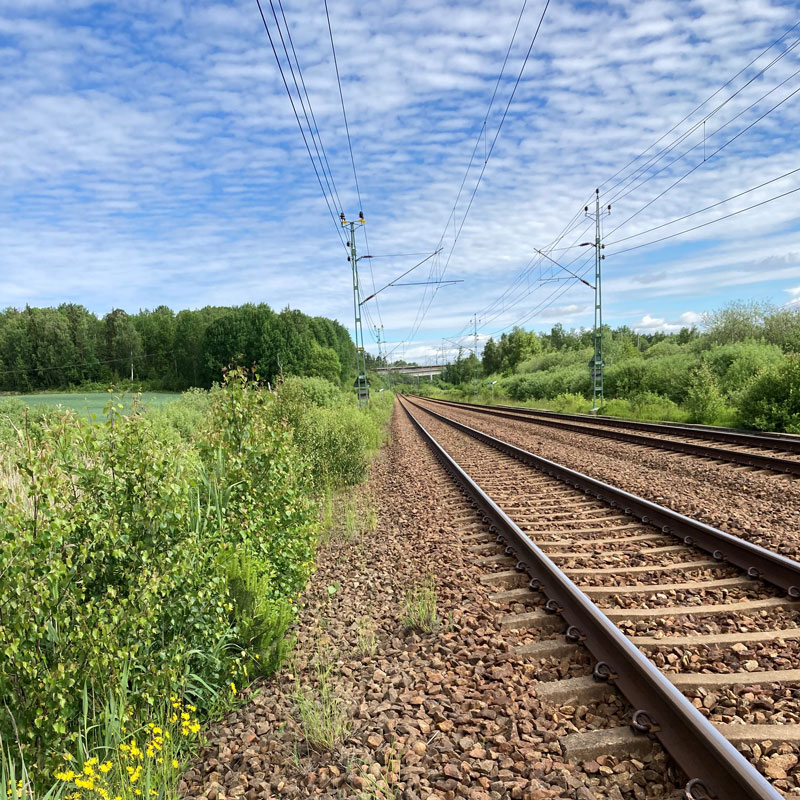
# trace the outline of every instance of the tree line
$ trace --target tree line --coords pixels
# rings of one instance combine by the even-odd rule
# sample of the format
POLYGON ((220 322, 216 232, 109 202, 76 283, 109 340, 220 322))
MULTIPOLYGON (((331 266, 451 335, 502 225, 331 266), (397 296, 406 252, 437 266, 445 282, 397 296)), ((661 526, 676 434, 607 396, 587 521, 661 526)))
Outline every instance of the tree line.
POLYGON ((261 377, 269 381, 287 374, 322 377, 337 383, 346 381, 354 375, 355 349, 346 327, 325 317, 312 317, 288 308, 278 313, 265 304, 250 304, 234 307, 209 306, 196 310, 174 311, 164 305, 130 314, 120 308, 100 317, 78 304, 63 304, 55 308, 9 308, 0 314, 0 391, 26 392, 61 389, 90 385, 134 381, 151 389, 182 390, 192 386, 207 387, 221 378, 223 369, 232 363, 257 364, 261 377))
MULTIPOLYGON (((800 308, 738 302, 702 317, 700 327, 688 326, 674 332, 639 333, 626 326, 602 328, 606 413, 644 418, 670 419, 800 432, 800 308)), ((444 384, 453 384, 472 396, 502 397, 516 401, 547 402, 563 410, 585 410, 584 401, 592 395, 589 362, 593 356, 593 331, 585 329, 566 330, 560 323, 547 333, 515 329, 485 343, 481 358, 463 351, 441 376, 444 384), (484 384, 491 378, 492 389, 484 384)))

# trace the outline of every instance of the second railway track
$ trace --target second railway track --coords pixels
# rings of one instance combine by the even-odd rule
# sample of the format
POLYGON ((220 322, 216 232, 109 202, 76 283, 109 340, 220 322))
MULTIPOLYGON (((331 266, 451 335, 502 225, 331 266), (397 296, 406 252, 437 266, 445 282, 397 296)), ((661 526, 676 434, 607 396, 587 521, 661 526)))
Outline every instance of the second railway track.
POLYGON ((766 470, 791 476, 800 476, 800 437, 769 435, 740 431, 662 424, 565 414, 511 406, 491 406, 432 398, 424 398, 429 402, 470 412, 604 438, 736 464, 746 467, 766 470))
POLYGON ((769 781, 785 792, 800 788, 790 775, 798 760, 800 708, 800 610, 800 564, 535 456, 406 400, 404 405, 438 453, 491 528, 489 533, 476 533, 472 547, 488 571, 486 581, 497 587, 497 601, 515 604, 518 611, 507 616, 506 625, 531 632, 529 643, 523 639, 522 652, 546 664, 582 642, 598 660, 593 670, 537 687, 537 694, 574 705, 591 703, 605 689, 595 680, 610 677, 633 704, 632 724, 646 736, 657 736, 689 776, 686 798, 773 798, 781 796, 769 781), (542 631, 566 630, 566 638, 542 638, 542 631))

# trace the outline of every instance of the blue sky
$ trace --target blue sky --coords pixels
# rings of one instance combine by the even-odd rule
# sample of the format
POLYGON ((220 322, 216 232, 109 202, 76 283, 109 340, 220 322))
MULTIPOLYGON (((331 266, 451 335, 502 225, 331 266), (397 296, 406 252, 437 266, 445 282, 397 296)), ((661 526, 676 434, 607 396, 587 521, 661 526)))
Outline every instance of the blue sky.
MULTIPOLYGON (((536 248, 565 247, 589 238, 581 209, 598 185, 613 211, 605 221, 604 308, 606 321, 645 331, 676 328, 733 299, 757 299, 800 304, 800 192, 683 236, 625 253, 616 251, 691 227, 799 187, 799 172, 701 214, 614 245, 616 240, 662 225, 800 167, 800 45, 796 29, 651 150, 647 149, 800 19, 795 3, 713 0, 594 3, 553 0, 456 246, 450 214, 523 3, 415 1, 350 4, 329 0, 371 251, 375 255, 444 251, 414 273, 418 281, 442 276, 464 282, 433 291, 418 287, 389 288, 369 313, 399 357, 435 357, 443 337, 459 338, 477 312, 481 341, 521 320, 528 327, 592 325, 592 293, 579 282, 550 280, 559 270, 533 258, 536 248), (667 155, 640 173, 650 156, 678 141, 667 155), (561 242, 554 241, 574 217, 577 223, 561 242), (612 177, 643 151, 648 155, 612 177), (779 55, 762 76, 745 84, 779 55)), ((353 322, 349 267, 309 161, 254 1, 134 0, 124 4, 68 0, 0 1, 0 295, 4 307, 80 302, 99 313, 167 304, 174 308, 262 301, 353 322)), ((322 2, 285 0, 283 6, 345 213, 359 212, 322 2)), ((544 0, 529 0, 485 130, 490 144, 542 10, 544 0)), ((360 262, 366 294, 397 276, 421 257, 403 256, 360 262)), ((455 214, 459 225, 484 159, 482 139, 455 214)), ((582 270, 588 249, 552 250, 551 256, 582 270)))

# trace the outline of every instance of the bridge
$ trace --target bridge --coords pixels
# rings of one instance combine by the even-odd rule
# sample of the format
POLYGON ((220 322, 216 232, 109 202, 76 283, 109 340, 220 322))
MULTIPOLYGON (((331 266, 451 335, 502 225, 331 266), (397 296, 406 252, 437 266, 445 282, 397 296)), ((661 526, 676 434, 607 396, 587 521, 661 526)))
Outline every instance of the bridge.
POLYGON ((375 371, 379 374, 386 374, 391 373, 422 377, 427 377, 432 380, 433 376, 439 375, 445 369, 447 365, 438 365, 416 366, 403 365, 401 366, 378 367, 375 371))

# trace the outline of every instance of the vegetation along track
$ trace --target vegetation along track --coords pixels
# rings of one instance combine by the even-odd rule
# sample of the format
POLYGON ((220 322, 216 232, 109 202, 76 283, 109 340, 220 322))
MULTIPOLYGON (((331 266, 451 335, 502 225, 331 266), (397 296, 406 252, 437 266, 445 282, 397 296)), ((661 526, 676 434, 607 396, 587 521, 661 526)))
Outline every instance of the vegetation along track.
POLYGON ((715 430, 709 427, 673 425, 567 414, 510 406, 491 406, 431 398, 427 401, 497 417, 661 449, 792 475, 800 476, 800 437, 723 429, 715 430))
MULTIPOLYGON (((566 670, 572 677, 536 686, 537 697, 576 704, 594 703, 608 690, 602 680, 610 679, 632 704, 631 726, 646 737, 657 737, 687 774, 686 798, 773 798, 800 788, 800 775, 795 776, 800 735, 800 665, 798 597, 800 593, 800 564, 794 561, 524 451, 414 403, 413 411, 404 406, 441 462, 472 501, 489 529, 474 536, 476 550, 490 572, 485 580, 503 590, 494 596, 499 603, 517 602, 530 607, 503 620, 506 627, 527 629, 532 640, 520 650, 542 662, 573 654, 582 643, 597 660, 583 670, 566 670), (564 639, 541 639, 542 632, 567 628, 564 639)), ((589 732, 564 748, 580 754, 629 737, 624 729, 589 732)))

